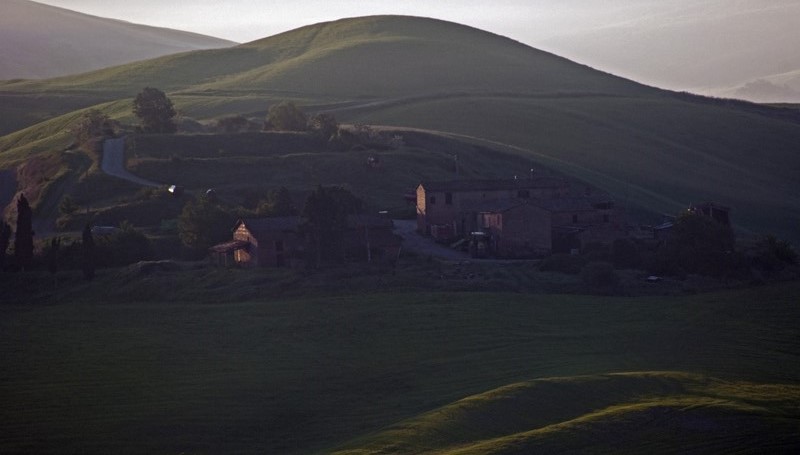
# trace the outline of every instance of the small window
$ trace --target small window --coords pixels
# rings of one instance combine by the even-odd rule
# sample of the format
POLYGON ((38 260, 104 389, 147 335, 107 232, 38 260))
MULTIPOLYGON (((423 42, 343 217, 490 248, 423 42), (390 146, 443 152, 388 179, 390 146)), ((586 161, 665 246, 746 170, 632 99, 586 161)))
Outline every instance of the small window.
POLYGON ((453 197, 452 198, 452 193, 448 192, 446 193, 445 194, 445 204, 448 205, 452 205, 452 201, 453 197))
POLYGON ((578 223, 578 216, 577 214, 573 214, 572 219, 572 223, 574 224, 578 223))
POLYGON ((518 190, 518 198, 525 199, 531 198, 530 197, 530 191, 528 190, 518 190))
POLYGON ((430 196, 429 198, 429 202, 431 205, 435 205, 436 203, 436 197, 434 196, 430 196))

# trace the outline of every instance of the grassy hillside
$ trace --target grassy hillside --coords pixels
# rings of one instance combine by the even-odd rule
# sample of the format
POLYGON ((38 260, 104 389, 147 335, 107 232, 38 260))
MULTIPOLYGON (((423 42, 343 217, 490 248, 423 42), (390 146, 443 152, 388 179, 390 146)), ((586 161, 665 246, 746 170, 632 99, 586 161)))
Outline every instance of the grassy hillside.
MULTIPOLYGON (((396 149, 378 150, 358 147, 352 150, 339 150, 312 136, 294 133, 255 133, 179 136, 141 136, 136 138, 129 152, 128 166, 136 174, 158 182, 179 184, 191 190, 203 190, 212 187, 223 193, 234 194, 238 191, 256 188, 270 189, 284 186, 296 193, 304 194, 317 185, 339 185, 349 187, 374 209, 391 209, 404 207, 403 194, 412 191, 422 181, 462 178, 510 178, 515 175, 526 176, 532 163, 524 156, 429 133, 399 129, 386 134, 402 136, 403 145, 396 149), (368 157, 378 158, 381 163, 379 168, 368 166, 368 157), (459 159, 459 175, 456 174, 453 157, 457 152, 459 159)), ((537 167, 539 173, 550 171, 537 167)))
POLYGON ((282 271, 195 269, 156 273, 103 270, 90 286, 75 276, 62 274, 60 291, 40 290, 38 299, 0 306, 0 351, 5 365, 0 381, 0 452, 123 452, 306 453, 342 450, 351 453, 447 453, 528 453, 534 449, 648 452, 756 450, 758 442, 776 450, 797 445, 798 399, 798 284, 792 284, 727 293, 674 298, 610 298, 478 293, 403 293, 332 296, 294 283, 285 285, 306 295, 298 298, 248 294, 247 282, 281 283, 282 271))
POLYGON ((673 97, 644 98, 568 97, 509 97, 494 96, 419 100, 358 112, 355 119, 386 124, 416 126, 451 132, 500 144, 510 145, 522 156, 593 183, 614 193, 620 201, 671 214, 693 202, 711 200, 732 206, 734 223, 757 232, 772 232, 798 240, 796 228, 800 223, 800 160, 795 145, 800 139, 800 124, 766 117, 758 113, 706 104, 692 104, 673 97))
POLYGON ((517 383, 466 398, 390 427, 376 434, 362 438, 336 454, 425 453, 470 454, 589 453, 705 453, 752 452, 789 453, 800 444, 800 436, 796 434, 798 416, 796 407, 800 399, 800 386, 723 381, 699 375, 673 372, 636 372, 599 375, 550 378, 517 383))
POLYGON ((502 37, 461 25, 430 19, 395 16, 377 16, 336 21, 309 26, 229 49, 208 50, 174 55, 78 75, 42 81, 23 81, 6 85, 5 89, 12 91, 52 91, 61 90, 135 94, 144 85, 156 86, 169 91, 210 91, 294 94, 324 99, 405 96, 445 92, 507 90, 533 93, 559 91, 616 93, 647 92, 645 88, 629 81, 601 73, 502 37))
MULTIPOLYGON (((666 92, 602 73, 496 35, 447 22, 412 17, 376 16, 313 25, 229 49, 190 52, 58 79, 0 84, 0 94, 19 98, 61 96, 65 111, 75 108, 65 100, 130 98, 147 85, 169 90, 182 114, 201 120, 234 113, 263 116, 269 104, 291 98, 311 111, 332 111, 342 121, 422 128, 458 135, 572 175, 613 192, 619 201, 656 212, 674 212, 693 202, 712 200, 732 207, 733 221, 746 232, 770 232, 799 242, 800 204, 798 197, 800 162, 795 146, 800 138, 800 119, 794 110, 716 101, 666 92)), ((0 139, 0 163, 10 163, 6 156, 23 157, 30 149, 6 138, 0 139)), ((156 174, 168 171, 140 163, 142 172, 156 174)), ((485 159, 488 168, 502 156, 485 159)), ((226 163, 224 168, 236 168, 236 162, 226 163)))

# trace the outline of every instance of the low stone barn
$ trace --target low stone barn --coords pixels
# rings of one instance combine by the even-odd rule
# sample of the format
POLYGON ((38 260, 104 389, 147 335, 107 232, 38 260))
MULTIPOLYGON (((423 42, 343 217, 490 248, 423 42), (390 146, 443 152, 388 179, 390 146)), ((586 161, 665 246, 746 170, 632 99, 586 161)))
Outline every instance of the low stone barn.
POLYGON ((210 257, 213 263, 219 266, 228 267, 236 264, 235 254, 239 250, 248 248, 248 242, 239 240, 233 240, 225 243, 212 246, 209 250, 210 257))
POLYGON ((246 267, 282 267, 295 265, 302 259, 303 245, 303 239, 300 233, 300 217, 293 216, 255 219, 242 219, 237 222, 233 235, 233 240, 213 247, 209 250, 216 263, 223 265, 229 265, 233 264, 246 267))
POLYGON ((498 256, 511 258, 516 257, 542 256, 553 252, 564 253, 579 249, 590 243, 598 243, 607 244, 626 235, 622 213, 615 208, 613 202, 607 199, 592 200, 582 197, 566 197, 568 198, 535 199, 494 201, 484 204, 480 210, 478 221, 479 229, 491 235, 491 250, 498 256))
POLYGON ((361 214, 347 216, 347 230, 345 234, 345 240, 346 250, 349 258, 361 259, 370 261, 381 260, 389 261, 396 258, 401 245, 402 238, 393 233, 393 222, 389 217, 374 215, 361 214))
POLYGON ((624 212, 615 205, 613 201, 605 197, 572 197, 560 199, 541 200, 532 202, 549 211, 552 217, 553 237, 552 252, 557 253, 568 253, 575 249, 579 250, 590 243, 609 244, 615 240, 627 236, 626 224, 624 218, 624 212))
POLYGON ((552 218, 550 213, 546 210, 533 204, 516 200, 507 200, 493 205, 480 213, 479 225, 482 231, 490 234, 490 251, 497 256, 507 258, 541 256, 549 254, 552 248, 552 218))

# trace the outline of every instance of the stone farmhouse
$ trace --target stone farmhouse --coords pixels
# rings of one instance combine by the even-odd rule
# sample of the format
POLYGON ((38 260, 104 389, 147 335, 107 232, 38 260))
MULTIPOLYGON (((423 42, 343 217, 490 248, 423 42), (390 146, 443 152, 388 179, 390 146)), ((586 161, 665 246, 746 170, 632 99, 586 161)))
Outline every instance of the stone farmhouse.
POLYGON ((211 247, 209 251, 216 264, 227 266, 235 265, 249 267, 255 266, 266 267, 276 267, 293 266, 303 257, 304 241, 300 233, 300 218, 295 216, 253 219, 241 219, 236 223, 231 241, 211 247))
MULTIPOLYGON (((302 218, 297 216, 268 218, 242 219, 235 224, 232 240, 210 248, 211 257, 218 265, 248 267, 298 267, 305 264, 308 239, 302 228, 302 218)), ((342 248, 347 260, 390 260, 396 257, 402 240, 392 232, 394 223, 389 219, 377 215, 348 215, 347 228, 343 234, 342 248)))
POLYGON ((445 243, 469 237, 472 232, 489 233, 490 248, 494 255, 501 257, 525 257, 546 255, 555 252, 569 252, 591 243, 608 243, 625 236, 624 214, 606 193, 574 195, 565 179, 554 177, 540 177, 529 179, 480 180, 465 180, 442 182, 423 182, 417 188, 417 227, 419 232, 445 243))

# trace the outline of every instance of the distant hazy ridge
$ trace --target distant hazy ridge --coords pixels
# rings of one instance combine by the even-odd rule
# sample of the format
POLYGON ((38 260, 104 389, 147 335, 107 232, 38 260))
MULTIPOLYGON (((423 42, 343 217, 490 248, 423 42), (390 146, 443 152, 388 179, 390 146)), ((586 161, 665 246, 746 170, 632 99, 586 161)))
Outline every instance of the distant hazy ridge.
POLYGON ((201 49, 226 47, 236 44, 229 41, 193 33, 147 26, 92 16, 27 0, 3 0, 0 12, 0 79, 25 78, 46 78, 78 73, 179 52, 201 49))

